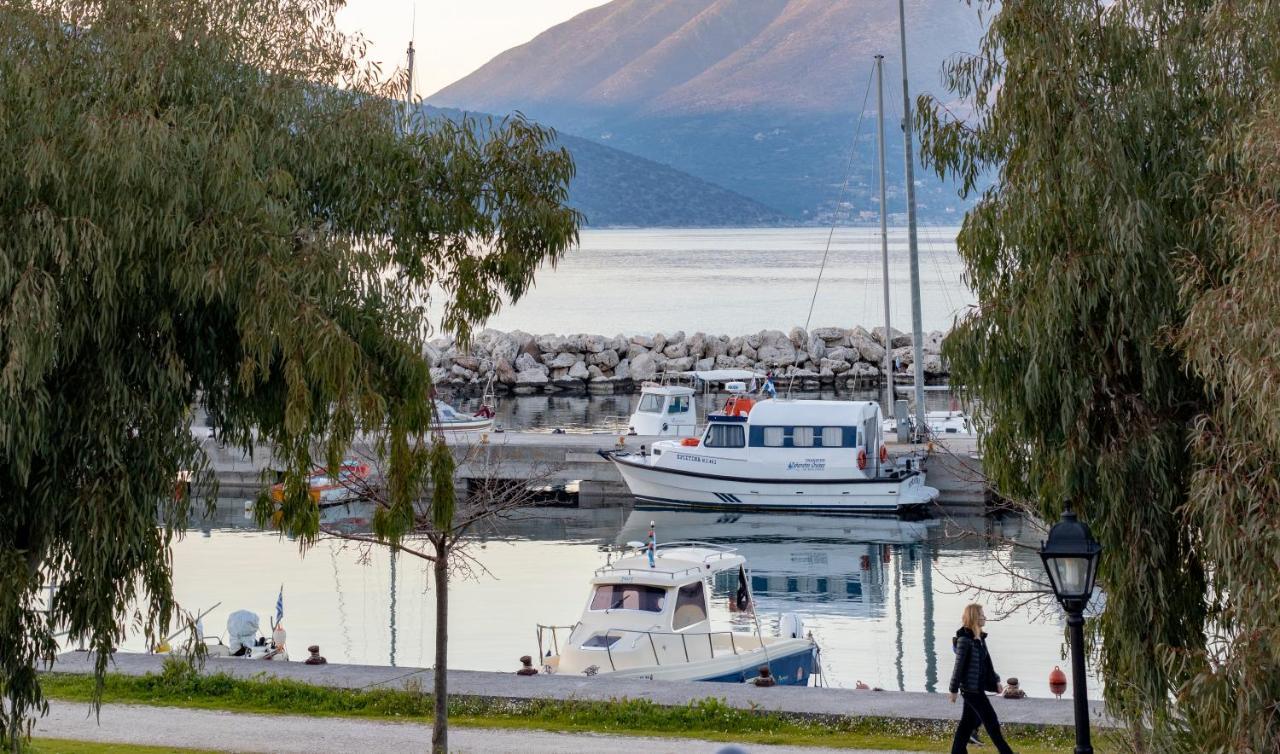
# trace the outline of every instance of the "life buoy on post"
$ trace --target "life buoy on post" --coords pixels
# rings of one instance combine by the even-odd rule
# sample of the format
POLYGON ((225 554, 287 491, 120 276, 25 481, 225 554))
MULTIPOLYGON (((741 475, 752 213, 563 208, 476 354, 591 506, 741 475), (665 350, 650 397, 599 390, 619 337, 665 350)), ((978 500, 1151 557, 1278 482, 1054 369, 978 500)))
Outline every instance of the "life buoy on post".
POLYGON ((886 446, 882 444, 879 449, 879 460, 881 464, 886 464, 888 461, 888 452, 886 446))
POLYGON ((859 448, 857 459, 857 463, 859 470, 865 470, 867 465, 867 454, 865 448, 859 448))

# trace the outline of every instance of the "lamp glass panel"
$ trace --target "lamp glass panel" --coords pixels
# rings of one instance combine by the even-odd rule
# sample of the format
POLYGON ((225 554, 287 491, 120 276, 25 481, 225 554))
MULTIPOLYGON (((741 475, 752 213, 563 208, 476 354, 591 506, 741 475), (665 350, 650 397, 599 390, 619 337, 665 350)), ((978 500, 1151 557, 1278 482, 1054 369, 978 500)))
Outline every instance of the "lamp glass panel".
POLYGON ((1052 559, 1053 566, 1056 572, 1056 583, 1058 587, 1060 596, 1080 596, 1085 594, 1088 587, 1090 564, 1090 559, 1086 557, 1060 556, 1052 559))

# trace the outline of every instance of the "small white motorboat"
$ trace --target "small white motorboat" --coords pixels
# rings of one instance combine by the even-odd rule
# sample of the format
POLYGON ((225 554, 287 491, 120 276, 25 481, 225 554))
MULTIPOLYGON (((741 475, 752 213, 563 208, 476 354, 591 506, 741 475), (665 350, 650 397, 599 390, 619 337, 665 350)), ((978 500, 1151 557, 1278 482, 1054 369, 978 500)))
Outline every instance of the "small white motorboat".
POLYGON ((444 401, 436 399, 434 403, 435 407, 435 416, 429 430, 446 432, 469 431, 481 431, 493 428, 495 414, 492 408, 487 404, 482 405, 475 414, 465 414, 458 411, 444 401))
POLYGON ((882 438, 882 416, 878 402, 767 399, 752 403, 747 398, 735 396, 732 411, 707 416, 708 424, 700 437, 655 441, 647 451, 603 450, 599 454, 613 462, 632 494, 641 502, 662 506, 759 511, 793 511, 813 513, 902 512, 926 506, 938 498, 939 490, 926 486, 923 470, 910 459, 902 467, 891 461, 882 438))
POLYGON ((539 652, 545 671, 557 674, 688 681, 753 682, 766 666, 777 685, 806 685, 817 667, 818 647, 812 637, 805 634, 802 621, 794 614, 782 615, 780 636, 763 636, 754 611, 745 559, 730 547, 693 542, 674 542, 656 546, 652 544, 630 543, 639 550, 595 571, 588 600, 578 623, 570 627, 538 626, 539 652), (711 630, 709 600, 720 573, 730 580, 737 575, 737 588, 729 599, 731 611, 750 617, 754 631, 711 630))
POLYGON ((722 369, 671 373, 664 375, 664 382, 644 382, 641 387, 641 396, 635 412, 630 416, 628 429, 631 434, 645 436, 688 437, 698 435, 698 393, 700 387, 705 399, 720 384, 733 396, 746 396, 748 380, 764 379, 765 375, 746 369, 722 369), (690 380, 695 387, 668 383, 673 379, 690 380))
MULTIPOLYGON (((248 610, 236 610, 229 615, 227 621, 227 643, 223 642, 221 636, 205 634, 202 619, 219 605, 215 606, 197 616, 194 624, 195 641, 203 644, 207 657, 275 661, 289 661, 289 656, 286 649, 287 635, 282 623, 274 623, 271 637, 262 636, 259 631, 260 621, 258 614, 248 610)), ((152 650, 156 654, 169 654, 174 650, 169 642, 177 637, 187 629, 183 629, 170 635, 152 650)))

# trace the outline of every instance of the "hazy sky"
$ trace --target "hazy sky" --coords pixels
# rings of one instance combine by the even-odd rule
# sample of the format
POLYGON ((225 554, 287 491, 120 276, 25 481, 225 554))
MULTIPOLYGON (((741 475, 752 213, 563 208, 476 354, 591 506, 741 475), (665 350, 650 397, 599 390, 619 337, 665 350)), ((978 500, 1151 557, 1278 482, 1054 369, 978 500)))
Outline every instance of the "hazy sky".
POLYGON ((338 17, 340 27, 349 32, 361 31, 370 43, 369 58, 381 62, 384 73, 404 65, 406 49, 413 31, 416 8, 416 54, 415 91, 420 96, 426 96, 470 73, 502 51, 530 40, 541 32, 589 8, 605 4, 609 0, 415 0, 348 0, 348 5, 338 17))

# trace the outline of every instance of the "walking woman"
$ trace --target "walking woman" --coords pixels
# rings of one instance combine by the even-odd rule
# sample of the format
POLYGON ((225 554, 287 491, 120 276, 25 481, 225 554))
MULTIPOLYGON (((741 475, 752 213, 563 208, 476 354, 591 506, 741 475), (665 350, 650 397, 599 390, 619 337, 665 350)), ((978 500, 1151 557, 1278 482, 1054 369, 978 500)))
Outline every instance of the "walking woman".
POLYGON ((985 727, 992 743, 1000 754, 1013 754, 1003 736, 997 716, 987 696, 987 692, 999 693, 1002 689, 999 676, 995 673, 987 644, 987 634, 981 630, 986 622, 982 606, 975 603, 965 607, 962 617, 962 627, 957 631, 954 643, 956 660, 949 686, 951 703, 956 703, 958 691, 963 696, 964 710, 953 739, 951 754, 967 754, 967 747, 971 734, 975 733, 980 723, 985 727))

